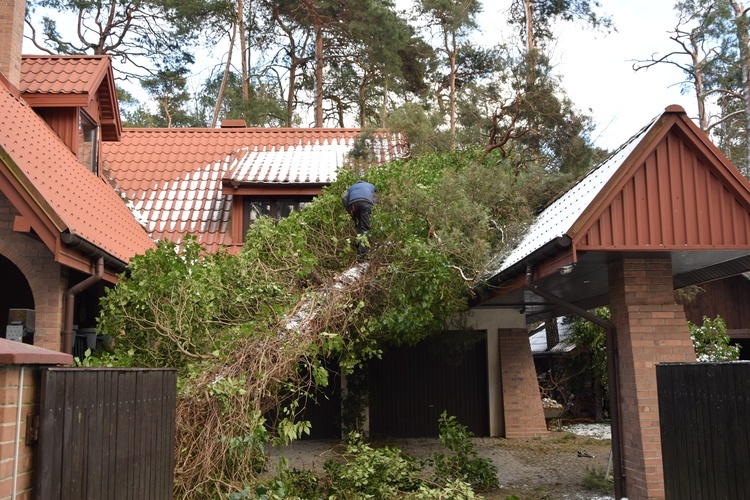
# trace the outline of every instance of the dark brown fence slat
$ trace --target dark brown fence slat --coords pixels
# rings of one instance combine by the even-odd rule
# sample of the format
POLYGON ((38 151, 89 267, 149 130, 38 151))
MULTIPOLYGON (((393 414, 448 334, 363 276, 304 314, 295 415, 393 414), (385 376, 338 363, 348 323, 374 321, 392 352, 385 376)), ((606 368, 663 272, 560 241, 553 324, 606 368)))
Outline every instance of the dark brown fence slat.
POLYGON ((662 451, 666 499, 727 499, 750 498, 750 421, 746 418, 750 406, 750 363, 746 362, 723 363, 663 364, 656 367, 661 429, 662 451))
POLYGON ((40 427, 39 440, 36 453, 37 459, 37 480, 34 490, 36 499, 60 498, 60 480, 61 472, 59 468, 62 463, 62 446, 57 440, 62 440, 62 416, 64 396, 64 380, 59 377, 49 377, 48 372, 43 370, 41 374, 40 391, 40 427), (45 457, 45 460, 39 461, 38 457, 45 457))
MULTIPOLYGON (((737 463, 744 464, 750 464, 750 385, 747 371, 735 370, 733 374, 737 408, 737 414, 735 436, 736 436, 735 449, 736 454, 735 459, 737 463)), ((737 489, 741 498, 750 498, 750 470, 747 468, 741 482, 737 483, 742 485, 737 489)))
POLYGON ((105 389, 111 397, 104 399, 104 408, 105 420, 103 424, 106 430, 106 465, 107 475, 102 478, 103 484, 102 488, 106 494, 106 498, 116 498, 116 483, 115 479, 118 474, 117 451, 117 420, 118 402, 120 396, 118 392, 118 371, 107 371, 103 373, 105 389))
POLYGON ((80 479, 78 476, 81 472, 81 464, 75 460, 80 454, 80 443, 79 439, 75 438, 81 431, 76 425, 76 414, 75 399, 77 395, 75 383, 73 376, 69 371, 63 375, 65 380, 65 387, 64 391, 65 397, 63 413, 63 430, 62 457, 63 463, 61 481, 61 499, 65 500, 72 499, 72 494, 79 491, 80 483, 80 479))
POLYGON ((66 499, 84 500, 113 499, 170 499, 172 495, 174 458, 176 383, 176 374, 173 370, 50 368, 42 371, 40 403, 40 436, 37 451, 35 498, 47 500, 66 499))
POLYGON ((116 452, 118 467, 115 481, 117 486, 116 493, 118 499, 129 500, 135 500, 132 489, 133 473, 135 458, 133 438, 134 434, 134 421, 136 382, 135 377, 124 376, 122 373, 118 373, 118 385, 119 401, 117 416, 117 432, 116 441, 117 445, 116 452))
POLYGON ((103 373, 97 373, 92 385, 87 392, 88 396, 86 410, 90 418, 87 435, 88 446, 86 447, 87 477, 85 484, 85 498, 103 498, 101 479, 105 473, 103 458, 104 435, 103 416, 103 409, 100 403, 105 394, 103 390, 103 373))

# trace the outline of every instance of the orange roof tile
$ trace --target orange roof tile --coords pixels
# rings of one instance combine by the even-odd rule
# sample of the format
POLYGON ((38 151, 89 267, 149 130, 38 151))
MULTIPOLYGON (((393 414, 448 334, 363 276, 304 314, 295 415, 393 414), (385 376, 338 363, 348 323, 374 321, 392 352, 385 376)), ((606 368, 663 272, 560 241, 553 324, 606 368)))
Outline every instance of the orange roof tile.
POLYGON ((22 93, 35 94, 77 94, 94 93, 109 69, 110 63, 109 56, 50 56, 24 55, 22 59, 21 78, 19 89, 22 93))
MULTIPOLYGON (((102 154, 104 172, 133 204, 137 218, 141 216, 154 239, 166 239, 179 243, 188 232, 195 235, 199 242, 211 249, 233 243, 227 228, 233 196, 222 193, 222 180, 229 182, 294 186, 323 185, 335 180, 336 170, 343 164, 360 129, 246 128, 225 128, 221 129, 124 129, 119 143, 103 143, 102 154)), ((376 140, 376 149, 382 162, 405 154, 404 145, 398 141, 376 140)))
POLYGON ((123 262, 129 262, 131 257, 153 247, 154 243, 134 218, 124 202, 111 187, 80 164, 72 153, 60 140, 54 132, 23 100, 15 98, 6 88, 0 86, 0 148, 9 158, 8 163, 9 173, 19 184, 36 206, 35 211, 51 222, 59 233, 68 232, 78 236, 123 262))

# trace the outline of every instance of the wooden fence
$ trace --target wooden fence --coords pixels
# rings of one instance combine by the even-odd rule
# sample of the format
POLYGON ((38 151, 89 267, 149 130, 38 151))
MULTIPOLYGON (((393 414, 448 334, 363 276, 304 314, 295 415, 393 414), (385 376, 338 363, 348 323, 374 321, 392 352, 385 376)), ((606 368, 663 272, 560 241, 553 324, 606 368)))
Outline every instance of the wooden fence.
POLYGON ((35 498, 44 500, 61 499, 131 499, 136 500, 173 498, 176 374, 175 370, 132 369, 47 368, 41 374, 39 441, 36 455, 35 498))
POLYGON ((750 499, 750 381, 750 362, 723 363, 661 364, 656 367, 666 499, 750 499))

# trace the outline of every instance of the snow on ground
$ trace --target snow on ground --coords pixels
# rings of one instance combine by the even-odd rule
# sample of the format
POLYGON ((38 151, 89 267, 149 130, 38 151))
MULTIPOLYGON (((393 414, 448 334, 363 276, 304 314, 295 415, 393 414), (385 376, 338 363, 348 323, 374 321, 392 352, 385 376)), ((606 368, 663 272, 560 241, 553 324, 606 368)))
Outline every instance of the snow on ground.
MULTIPOLYGON (((573 433, 577 435, 586 436, 595 439, 611 439, 611 428, 609 423, 588 423, 586 424, 572 424, 564 425, 561 430, 573 433)), ((564 500, 613 500, 614 496, 581 496, 584 494, 576 494, 574 495, 564 495, 564 500)))
POLYGON ((563 425, 562 430, 578 435, 590 437, 594 439, 611 439, 611 428, 609 423, 588 423, 584 424, 573 424, 563 425))

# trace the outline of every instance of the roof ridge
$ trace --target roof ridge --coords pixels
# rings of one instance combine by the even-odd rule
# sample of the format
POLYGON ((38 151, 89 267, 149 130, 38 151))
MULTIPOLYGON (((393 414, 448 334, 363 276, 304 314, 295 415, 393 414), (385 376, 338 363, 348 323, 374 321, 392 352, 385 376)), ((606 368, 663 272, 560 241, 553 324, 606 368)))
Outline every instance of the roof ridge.
POLYGON ((90 54, 68 55, 46 54, 22 54, 22 59, 87 59, 104 59, 112 57, 105 54, 90 54))

